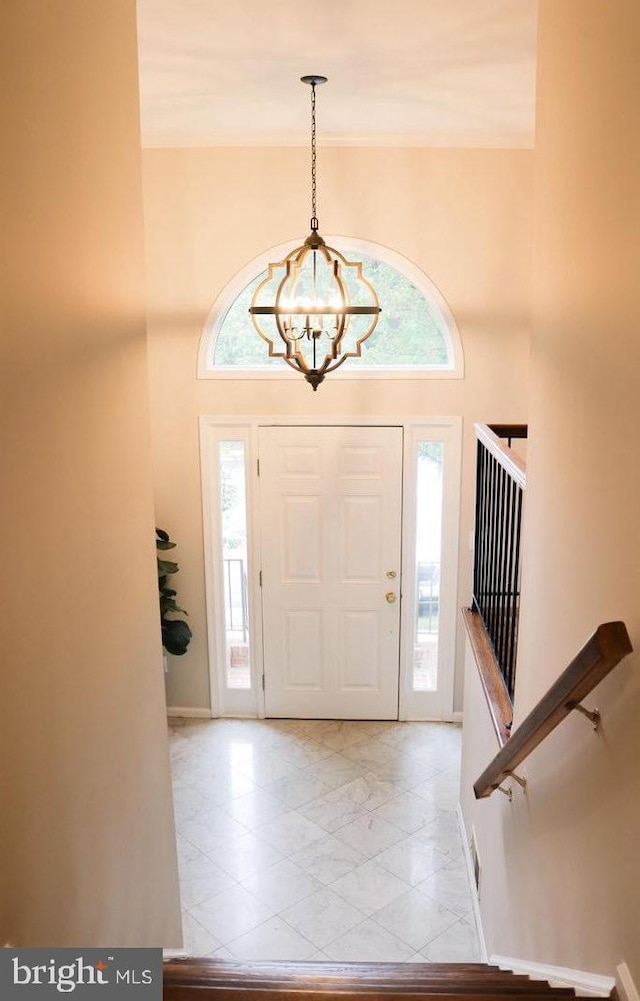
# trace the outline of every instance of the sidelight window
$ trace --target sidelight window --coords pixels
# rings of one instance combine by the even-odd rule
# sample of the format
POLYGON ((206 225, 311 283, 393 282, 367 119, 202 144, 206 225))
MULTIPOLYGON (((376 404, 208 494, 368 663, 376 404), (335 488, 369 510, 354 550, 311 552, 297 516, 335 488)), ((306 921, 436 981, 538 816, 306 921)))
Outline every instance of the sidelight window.
POLYGON ((222 562, 222 586, 224 597, 224 639, 226 687, 230 689, 250 689, 251 682, 248 577, 248 560, 245 441, 223 440, 218 443, 219 478, 220 541, 222 562))

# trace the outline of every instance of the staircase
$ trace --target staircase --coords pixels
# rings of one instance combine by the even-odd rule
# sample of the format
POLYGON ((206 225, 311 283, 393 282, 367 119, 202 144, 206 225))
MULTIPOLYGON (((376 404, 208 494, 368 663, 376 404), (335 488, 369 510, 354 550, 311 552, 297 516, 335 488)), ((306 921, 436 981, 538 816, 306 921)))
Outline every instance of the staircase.
POLYGON ((296 1001, 328 1001, 332 997, 345 1001, 364 994, 374 1001, 394 1001, 395 995, 403 995, 403 1001, 434 999, 438 1001, 458 1001, 468 996, 475 1001, 497 1001, 509 997, 524 1001, 546 1001, 576 996, 572 988, 553 989, 547 982, 531 980, 528 976, 514 974, 486 964, 422 964, 298 962, 231 962, 201 959, 173 960, 164 964, 164 1001, 296 1001))

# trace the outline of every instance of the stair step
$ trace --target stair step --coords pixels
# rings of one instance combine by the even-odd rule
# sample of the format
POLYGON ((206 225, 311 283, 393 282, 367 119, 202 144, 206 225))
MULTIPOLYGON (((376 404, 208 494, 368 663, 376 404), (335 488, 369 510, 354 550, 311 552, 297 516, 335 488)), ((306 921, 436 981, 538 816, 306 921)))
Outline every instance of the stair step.
MULTIPOLYGON (((501 977, 462 975, 454 973, 436 975, 426 974, 415 976, 405 982, 384 982, 372 977, 352 979, 321 976, 310 978, 306 982, 248 977, 227 978, 223 976, 209 975, 189 977, 189 982, 195 985, 208 987, 219 992, 238 989, 243 990, 250 989, 263 995, 275 992, 286 993, 289 998, 308 998, 312 995, 338 993, 345 995, 380 993, 408 996, 418 993, 440 994, 450 992, 453 985, 459 995, 473 995, 491 990, 496 994, 518 996, 530 994, 534 989, 536 993, 558 997, 575 996, 569 988, 555 989, 543 982, 532 982, 526 977, 509 980, 501 977)), ((184 984, 184 976, 165 973, 164 984, 184 984)))
POLYGON ((190 977, 230 981, 238 980, 245 982, 296 983, 309 980, 318 981, 354 983, 371 982, 378 984, 409 985, 425 978, 431 980, 443 977, 450 978, 453 970, 458 980, 487 979, 512 983, 517 982, 532 983, 527 976, 514 974, 486 964, 449 964, 423 963, 401 964, 381 963, 377 964, 292 962, 288 963, 267 962, 253 963, 184 959, 165 963, 165 977, 178 978, 188 969, 190 977))
POLYGON ((263 960, 259 961, 221 960, 204 957, 173 958, 164 963, 164 967, 175 967, 188 966, 192 969, 216 969, 246 973, 259 972, 276 972, 280 974, 290 973, 296 975, 315 970, 329 970, 332 974, 341 972, 354 973, 369 972, 382 977, 398 974, 407 975, 408 967, 415 965, 418 969, 426 967, 435 972, 449 972, 453 969, 462 972, 492 972, 512 976, 510 972, 501 970, 498 966, 485 963, 434 963, 414 964, 387 962, 357 962, 292 960, 288 961, 263 960))
MULTIPOLYGON (((250 984, 245 987, 213 987, 207 984, 174 984, 168 983, 164 985, 163 996, 166 1001, 193 1001, 193 991, 198 992, 199 996, 215 997, 218 1001, 255 1001, 325 1001, 328 995, 344 1001, 348 999, 362 997, 363 993, 372 1001, 389 1001, 398 995, 393 992, 373 988, 368 992, 344 990, 304 991, 253 988, 250 984)), ((460 997, 472 996, 475 1001, 504 1001, 505 997, 513 996, 522 1001, 547 1001, 554 997, 566 997, 564 993, 558 994, 547 991, 539 992, 534 983, 526 993, 510 995, 508 991, 498 991, 490 984, 473 992, 461 992, 453 981, 447 988, 435 992, 427 987, 410 993, 403 993, 404 1001, 424 1001, 430 997, 441 1001, 459 1001, 460 997)))
POLYGON ((483 964, 376 964, 288 962, 243 963, 201 959, 173 960, 164 964, 164 1001, 194 1001, 193 992, 198 992, 200 1001, 205 996, 220 1001, 326 1001, 329 995, 344 1001, 367 994, 367 1001, 391 1001, 400 994, 404 1001, 424 1001, 428 998, 445 1001, 469 997, 476 1001, 504 1001, 510 995, 520 1001, 548 1001, 576 996, 570 988, 552 988, 549 984, 483 964))

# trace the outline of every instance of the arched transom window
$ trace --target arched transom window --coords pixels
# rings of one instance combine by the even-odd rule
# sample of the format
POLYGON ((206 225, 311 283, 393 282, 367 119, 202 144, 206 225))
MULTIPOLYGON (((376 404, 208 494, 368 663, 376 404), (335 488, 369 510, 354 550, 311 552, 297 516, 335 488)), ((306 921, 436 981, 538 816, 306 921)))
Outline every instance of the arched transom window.
MULTIPOLYGON (((362 261, 364 274, 376 288, 382 308, 378 324, 372 336, 363 344, 361 358, 347 360, 331 378, 390 377, 419 377, 462 378, 463 360, 460 339, 455 322, 443 298, 431 281, 413 264, 396 253, 375 244, 332 237, 330 241, 346 253, 362 261)), ((199 357, 198 374, 201 378, 287 377, 294 375, 281 359, 268 357, 266 345, 255 331, 248 313, 254 291, 265 275, 267 262, 282 259, 291 247, 276 247, 248 265, 227 287, 215 302, 204 329, 199 357)))

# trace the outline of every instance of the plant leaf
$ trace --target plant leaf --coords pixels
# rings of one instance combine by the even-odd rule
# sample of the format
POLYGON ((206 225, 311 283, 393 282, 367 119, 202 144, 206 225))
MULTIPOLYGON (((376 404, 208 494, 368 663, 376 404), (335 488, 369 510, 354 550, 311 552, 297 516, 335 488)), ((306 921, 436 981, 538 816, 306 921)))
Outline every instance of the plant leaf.
POLYGON ((161 615, 163 616, 170 612, 179 612, 187 615, 187 612, 176 604, 175 598, 162 596, 160 599, 160 605, 161 615))
POLYGON ((158 574, 164 576, 172 575, 178 572, 179 568, 177 563, 170 561, 162 560, 158 558, 157 562, 158 566, 158 574))
POLYGON ((173 655, 180 656, 186 653, 192 634, 190 627, 181 620, 164 620, 162 624, 162 634, 163 644, 166 650, 173 655))

